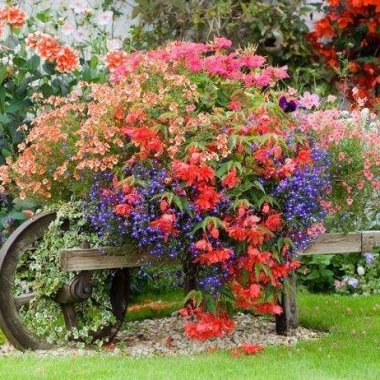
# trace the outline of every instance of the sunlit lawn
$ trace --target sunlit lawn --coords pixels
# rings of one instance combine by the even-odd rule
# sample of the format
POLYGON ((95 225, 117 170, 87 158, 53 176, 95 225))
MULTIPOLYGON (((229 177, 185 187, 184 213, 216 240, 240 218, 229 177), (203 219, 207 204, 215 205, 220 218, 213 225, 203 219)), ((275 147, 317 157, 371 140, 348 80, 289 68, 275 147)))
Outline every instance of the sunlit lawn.
MULTIPOLYGON (((302 325, 316 329, 327 330, 331 333, 318 341, 304 342, 292 347, 267 347, 265 352, 254 357, 234 358, 227 351, 190 357, 136 359, 115 357, 106 359, 97 354, 91 357, 47 358, 36 357, 31 354, 0 359, 0 379, 11 379, 162 379, 340 379, 380 379, 380 297, 349 297, 300 294, 299 299, 302 325)), ((152 311, 142 310, 135 317, 140 317, 156 314, 152 311)), ((176 295, 170 295, 170 301, 175 300, 176 295)))

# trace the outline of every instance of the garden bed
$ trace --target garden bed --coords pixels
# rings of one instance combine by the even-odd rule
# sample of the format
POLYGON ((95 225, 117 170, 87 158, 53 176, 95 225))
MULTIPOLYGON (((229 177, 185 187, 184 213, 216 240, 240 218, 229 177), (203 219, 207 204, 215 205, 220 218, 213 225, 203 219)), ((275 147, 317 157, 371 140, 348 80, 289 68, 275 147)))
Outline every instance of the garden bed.
MULTIPOLYGON (((268 318, 256 317, 250 314, 237 313, 234 318, 237 324, 233 333, 225 337, 202 341, 189 340, 184 334, 182 317, 176 315, 158 319, 147 319, 139 321, 128 322, 125 330, 118 334, 117 344, 104 347, 101 350, 104 355, 116 355, 138 357, 192 355, 204 352, 208 352, 232 350, 246 344, 252 344, 265 346, 282 345, 294 345, 300 341, 317 339, 326 334, 301 327, 289 331, 287 336, 276 335, 274 322, 268 318)), ((91 355, 99 352, 97 350, 81 349, 69 347, 46 351, 36 351, 35 356, 68 356, 91 355)), ((0 356, 18 355, 22 354, 6 344, 0 348, 0 356)))

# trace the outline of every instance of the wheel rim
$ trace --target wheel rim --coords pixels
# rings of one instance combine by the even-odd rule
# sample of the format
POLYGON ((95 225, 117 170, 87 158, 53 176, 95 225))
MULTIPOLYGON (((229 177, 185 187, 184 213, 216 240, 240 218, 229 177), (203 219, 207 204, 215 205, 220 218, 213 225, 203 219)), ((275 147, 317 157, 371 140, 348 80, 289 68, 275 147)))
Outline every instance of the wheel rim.
MULTIPOLYGON (((24 320, 23 316, 30 306, 35 294, 34 290, 28 282, 28 269, 33 263, 36 246, 41 241, 49 226, 56 218, 56 212, 48 212, 36 216, 26 222, 15 231, 10 237, 0 252, 0 327, 10 342, 18 349, 23 350, 48 349, 53 346, 43 337, 39 337, 38 328, 33 328, 24 320)), ((116 323, 103 327, 91 333, 93 339, 113 338, 119 330, 124 319, 127 308, 129 293, 129 271, 125 269, 112 272, 110 279, 110 299, 113 313, 116 318, 116 323)), ((65 328, 63 316, 56 325, 58 329, 65 328)), ((78 307, 73 303, 72 312, 78 311, 83 312, 83 307, 78 307)), ((46 298, 46 302, 54 303, 53 298, 46 298)), ((42 299, 34 299, 34 302, 40 302, 42 299)), ((61 312, 59 303, 57 306, 61 312)))

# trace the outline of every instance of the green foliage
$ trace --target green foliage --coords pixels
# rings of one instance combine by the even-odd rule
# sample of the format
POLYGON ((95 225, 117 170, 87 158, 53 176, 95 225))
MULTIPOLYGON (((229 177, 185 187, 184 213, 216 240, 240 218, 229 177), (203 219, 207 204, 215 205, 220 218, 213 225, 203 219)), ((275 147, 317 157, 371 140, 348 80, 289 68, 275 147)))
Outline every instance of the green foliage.
POLYGON ((95 245, 100 245, 100 241, 95 233, 88 232, 87 222, 82 213, 81 203, 60 205, 57 218, 50 226, 42 241, 38 245, 37 250, 31 255, 23 254, 19 267, 27 267, 26 271, 22 272, 18 271, 18 275, 15 280, 15 287, 14 291, 16 295, 26 293, 25 285, 30 286, 37 295, 31 303, 24 306, 20 309, 20 315, 26 327, 37 336, 44 337, 48 342, 62 344, 72 337, 76 339, 80 338, 88 343, 92 341, 91 332, 100 330, 99 328, 107 326, 115 320, 111 310, 109 290, 110 271, 92 271, 92 297, 76 305, 77 327, 72 333, 68 332, 65 327, 60 306, 53 299, 56 293, 77 274, 60 270, 60 250, 64 248, 71 248, 79 246, 82 241, 87 241, 95 245), (69 220, 69 226, 63 230, 63 224, 69 220))

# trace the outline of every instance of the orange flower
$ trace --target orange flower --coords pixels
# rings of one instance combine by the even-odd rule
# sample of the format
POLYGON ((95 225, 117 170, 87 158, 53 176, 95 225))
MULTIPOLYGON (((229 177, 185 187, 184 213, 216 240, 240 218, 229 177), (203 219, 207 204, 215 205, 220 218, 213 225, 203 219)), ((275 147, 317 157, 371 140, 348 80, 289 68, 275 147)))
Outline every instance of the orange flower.
POLYGON ((35 33, 30 33, 25 40, 26 44, 27 47, 30 48, 36 49, 37 47, 37 43, 44 37, 49 37, 47 34, 39 32, 33 32, 35 33))
POLYGON ((112 71, 121 66, 126 62, 127 54, 126 52, 117 50, 118 51, 112 51, 107 53, 104 59, 106 67, 111 71, 112 71))
POLYGON ((71 72, 75 70, 78 66, 79 65, 79 61, 77 52, 70 47, 68 46, 63 46, 59 52, 57 58, 56 63, 56 67, 57 71, 62 72, 71 72))
POLYGON ((51 62, 55 61, 60 51, 60 47, 59 44, 56 39, 50 36, 46 35, 42 35, 40 40, 36 43, 36 49, 39 55, 44 59, 51 62))
POLYGON ((11 28, 20 28, 25 24, 26 18, 26 13, 21 9, 17 7, 11 7, 7 8, 3 8, 0 12, 0 18, 3 22, 7 22, 10 24, 11 28))

